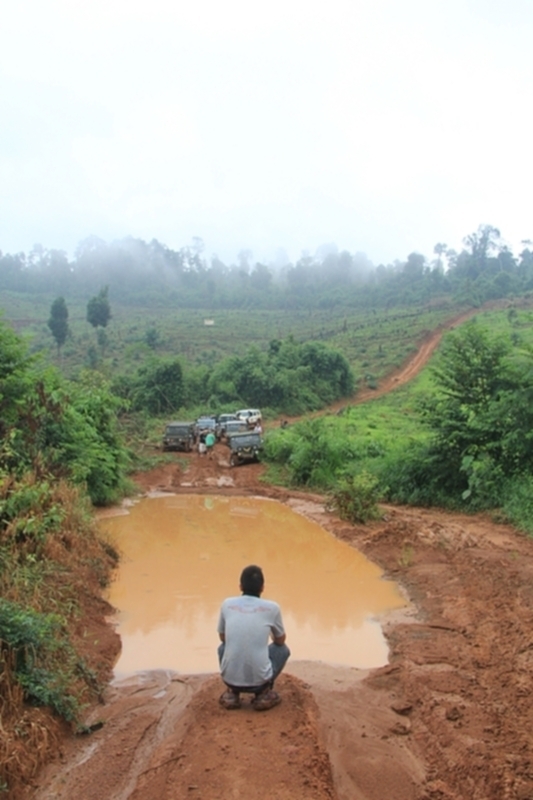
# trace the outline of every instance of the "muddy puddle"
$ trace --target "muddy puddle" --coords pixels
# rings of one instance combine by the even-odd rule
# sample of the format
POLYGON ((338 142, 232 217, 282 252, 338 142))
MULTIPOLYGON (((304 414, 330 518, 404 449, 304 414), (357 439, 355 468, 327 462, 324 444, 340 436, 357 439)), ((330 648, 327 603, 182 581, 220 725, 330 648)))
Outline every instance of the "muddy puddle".
POLYGON ((381 570, 352 547, 336 539, 318 525, 278 502, 262 498, 188 495, 143 498, 118 515, 103 517, 99 523, 122 553, 121 564, 107 597, 117 611, 115 620, 122 642, 122 653, 114 671, 117 677, 146 669, 168 668, 184 673, 214 672, 218 667, 216 656, 218 611, 223 598, 239 593, 238 581, 241 569, 252 562, 261 565, 265 574, 265 597, 280 602, 293 659, 318 660, 333 664, 369 669, 387 663, 388 653, 379 618, 407 604, 396 584, 383 579, 381 570))

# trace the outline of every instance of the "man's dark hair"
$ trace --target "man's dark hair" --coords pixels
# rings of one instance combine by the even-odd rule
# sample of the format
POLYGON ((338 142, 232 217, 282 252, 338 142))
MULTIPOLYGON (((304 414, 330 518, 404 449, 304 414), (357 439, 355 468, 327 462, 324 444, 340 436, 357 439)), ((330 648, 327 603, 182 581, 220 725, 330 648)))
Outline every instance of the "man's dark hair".
POLYGON ((243 569, 240 579, 241 589, 243 594, 259 597, 264 587, 264 576, 261 568, 255 565, 250 565, 243 569))

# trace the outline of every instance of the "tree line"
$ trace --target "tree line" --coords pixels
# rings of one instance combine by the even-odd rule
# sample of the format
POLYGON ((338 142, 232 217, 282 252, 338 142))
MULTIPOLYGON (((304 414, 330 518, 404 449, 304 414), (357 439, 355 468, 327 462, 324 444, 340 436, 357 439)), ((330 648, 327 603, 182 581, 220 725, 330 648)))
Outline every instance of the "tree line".
POLYGON ((159 307, 222 308, 293 308, 378 307, 426 302, 437 296, 450 295, 455 299, 475 304, 533 289, 533 245, 524 239, 522 251, 516 256, 502 238, 498 229, 489 225, 482 225, 463 240, 463 248, 458 252, 441 242, 436 244, 430 259, 416 251, 393 263, 374 265, 364 254, 341 251, 333 244, 320 247, 314 255, 305 254, 295 263, 266 264, 254 261, 251 251, 241 251, 236 263, 227 265, 215 255, 208 259, 204 256, 202 240, 175 251, 154 239, 149 242, 130 237, 108 243, 93 235, 80 243, 71 261, 63 251, 35 246, 30 253, 0 254, 0 289, 32 293, 53 292, 66 297, 87 297, 106 284, 115 300, 123 304, 159 307))

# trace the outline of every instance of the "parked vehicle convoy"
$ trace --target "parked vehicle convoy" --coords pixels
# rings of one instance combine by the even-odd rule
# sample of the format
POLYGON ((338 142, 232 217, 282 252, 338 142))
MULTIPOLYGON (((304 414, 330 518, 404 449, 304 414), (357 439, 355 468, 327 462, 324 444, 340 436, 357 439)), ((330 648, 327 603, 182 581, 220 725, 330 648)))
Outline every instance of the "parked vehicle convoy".
POLYGON ((195 428, 195 422, 172 421, 166 425, 163 437, 162 446, 163 451, 176 450, 191 451, 196 441, 195 428))
POLYGON ((262 419, 262 415, 260 409, 241 409, 235 412, 235 414, 238 418, 246 422, 248 427, 252 427, 258 423, 260 423, 262 419))
POLYGON ((228 444, 230 448, 230 465, 233 467, 248 462, 257 461, 263 444, 261 434, 248 431, 249 432, 235 433, 228 438, 228 444))

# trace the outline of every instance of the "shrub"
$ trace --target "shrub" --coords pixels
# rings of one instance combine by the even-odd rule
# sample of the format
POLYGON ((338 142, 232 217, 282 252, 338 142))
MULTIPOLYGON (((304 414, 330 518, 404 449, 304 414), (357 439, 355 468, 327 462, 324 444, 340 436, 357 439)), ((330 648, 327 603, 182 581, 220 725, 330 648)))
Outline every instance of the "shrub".
POLYGON ((345 476, 339 479, 338 484, 330 494, 328 499, 327 508, 336 513, 342 518, 354 523, 365 523, 370 520, 381 518, 381 513, 377 505, 380 494, 378 487, 378 478, 363 470, 358 474, 345 476))
POLYGON ((12 656, 15 678, 23 689, 26 699, 34 704, 48 706, 70 723, 75 720, 79 712, 79 700, 69 689, 76 660, 74 651, 67 637, 60 617, 53 614, 44 614, 2 599, 0 603, 0 648, 4 655, 4 661, 12 656))
POLYGON ((507 520, 521 530, 527 532, 530 536, 533 535, 533 475, 524 475, 522 476, 517 476, 507 482, 506 486, 501 489, 500 497, 503 493, 502 512, 507 520))

